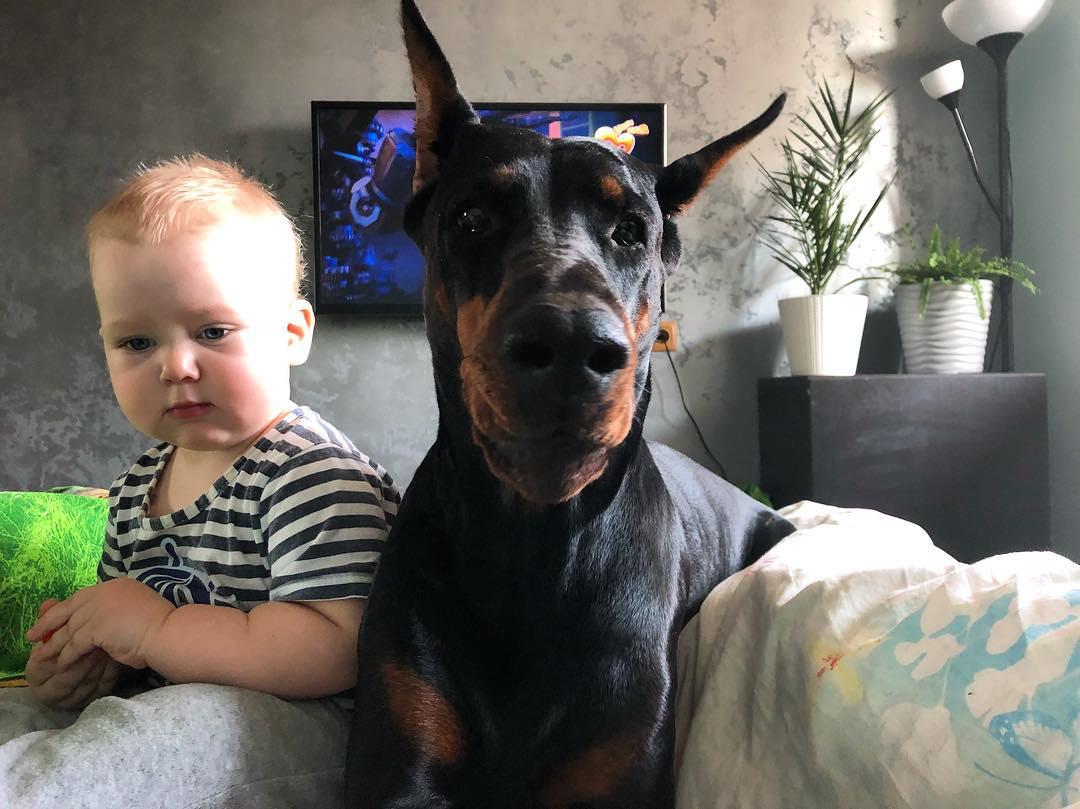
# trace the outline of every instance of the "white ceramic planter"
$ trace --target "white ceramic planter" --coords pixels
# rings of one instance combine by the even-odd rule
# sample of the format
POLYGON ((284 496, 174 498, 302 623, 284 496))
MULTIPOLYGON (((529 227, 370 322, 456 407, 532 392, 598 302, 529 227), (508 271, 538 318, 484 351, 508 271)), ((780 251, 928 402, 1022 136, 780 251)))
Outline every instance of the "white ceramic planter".
POLYGON ((920 284, 902 284, 897 287, 894 295, 907 373, 929 374, 979 373, 983 370, 994 284, 988 280, 981 280, 980 285, 986 318, 980 318, 974 292, 968 284, 933 282, 924 314, 919 313, 921 290, 920 284))
POLYGON ((867 295, 830 294, 785 299, 778 301, 783 335, 792 375, 825 375, 846 376, 855 375, 868 303, 867 295))

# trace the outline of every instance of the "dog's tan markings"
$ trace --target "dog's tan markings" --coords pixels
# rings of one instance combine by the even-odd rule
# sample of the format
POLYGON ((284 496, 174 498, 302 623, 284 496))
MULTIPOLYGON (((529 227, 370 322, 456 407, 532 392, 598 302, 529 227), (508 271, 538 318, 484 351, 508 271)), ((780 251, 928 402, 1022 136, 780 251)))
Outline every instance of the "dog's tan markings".
POLYGON ((621 201, 624 193, 623 187, 614 175, 605 175, 600 182, 600 187, 601 193, 605 199, 615 202, 621 201))
POLYGON ((607 447, 615 447, 624 440, 630 429, 633 413, 633 399, 635 363, 630 363, 626 368, 619 372, 619 376, 611 387, 607 398, 608 405, 605 417, 599 426, 597 436, 600 444, 607 447))
POLYGON ((512 185, 518 174, 516 167, 511 164, 500 164, 493 169, 491 173, 491 180, 494 186, 498 188, 507 188, 512 185))
POLYGON ((603 408, 604 416, 594 432, 596 441, 606 447, 615 447, 623 441, 630 430, 634 409, 634 387, 637 359, 636 346, 639 333, 624 314, 622 316, 625 333, 631 348, 628 362, 609 387, 603 408))
POLYGON ((444 321, 449 320, 450 316, 450 308, 448 294, 445 286, 441 279, 436 278, 431 280, 432 288, 432 297, 437 312, 444 321))
POLYGON ((636 346, 638 341, 643 333, 648 329, 651 323, 651 311, 647 301, 644 301, 639 310, 636 320, 634 330, 632 337, 632 345, 636 346))
POLYGON ((593 746, 561 765, 541 790, 541 806, 545 809, 564 809, 580 802, 586 803, 602 799, 611 793, 636 763, 641 753, 641 744, 637 735, 623 734, 593 746))
POLYGON ((486 359, 490 333, 494 316, 499 307, 501 293, 489 300, 479 297, 472 298, 460 306, 457 313, 456 330, 462 358, 459 370, 463 398, 474 426, 487 435, 500 435, 508 431, 510 423, 505 407, 506 395, 502 387, 488 370, 486 359))
POLYGON ((392 661, 382 661, 381 666, 382 674, 387 692, 390 709, 401 731, 426 754, 443 765, 449 765, 461 760, 465 745, 464 732, 459 714, 442 694, 415 671, 392 661))
POLYGON ((492 301, 479 297, 475 297, 466 301, 459 307, 456 324, 456 330, 461 351, 463 357, 468 357, 476 353, 483 345, 486 331, 490 326, 492 301))
POLYGON ((463 360, 461 367, 462 395, 471 420, 475 429, 479 429, 484 435, 493 438, 505 437, 510 431, 511 423, 504 404, 505 394, 502 386, 495 383, 492 376, 478 357, 463 360))

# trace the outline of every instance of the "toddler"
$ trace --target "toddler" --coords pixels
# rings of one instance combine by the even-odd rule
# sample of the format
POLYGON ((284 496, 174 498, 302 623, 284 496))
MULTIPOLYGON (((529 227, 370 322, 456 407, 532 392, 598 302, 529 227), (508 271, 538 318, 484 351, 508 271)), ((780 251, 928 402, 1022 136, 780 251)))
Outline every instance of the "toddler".
POLYGON ((299 239, 287 215, 266 188, 232 166, 197 155, 143 169, 91 219, 87 230, 91 277, 109 374, 119 406, 135 428, 159 441, 114 482, 98 583, 61 602, 46 601, 27 637, 36 642, 26 670, 30 696, 0 700, 0 806, 334 806, 340 803, 340 775, 348 726, 347 707, 331 697, 355 685, 356 639, 366 597, 400 497, 388 473, 314 412, 290 401, 290 368, 307 360, 314 324, 313 308, 300 294, 303 268, 299 239), (121 700, 111 695, 122 677, 148 670, 168 684, 121 700))

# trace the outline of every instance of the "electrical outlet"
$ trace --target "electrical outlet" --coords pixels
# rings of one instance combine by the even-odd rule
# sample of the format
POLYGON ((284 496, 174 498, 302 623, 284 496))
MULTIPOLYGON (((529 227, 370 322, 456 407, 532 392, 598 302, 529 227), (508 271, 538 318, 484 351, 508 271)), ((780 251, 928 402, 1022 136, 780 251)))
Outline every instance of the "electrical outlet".
POLYGON ((679 345, 677 320, 661 320, 658 335, 652 350, 654 352, 675 351, 679 345), (664 333, 668 334, 666 342, 660 338, 664 333))

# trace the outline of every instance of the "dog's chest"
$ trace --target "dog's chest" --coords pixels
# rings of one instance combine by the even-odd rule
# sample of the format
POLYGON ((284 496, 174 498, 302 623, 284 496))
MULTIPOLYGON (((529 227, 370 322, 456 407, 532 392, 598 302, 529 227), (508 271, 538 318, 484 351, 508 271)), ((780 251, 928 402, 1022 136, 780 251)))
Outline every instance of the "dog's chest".
MULTIPOLYGON (((643 538, 629 533, 618 536, 583 533, 564 540, 552 536, 547 547, 510 553, 480 548, 456 556, 444 567, 446 596, 429 602, 439 607, 428 611, 425 620, 455 680, 459 679, 493 715, 504 716, 534 729, 553 717, 519 716, 515 706, 548 701, 535 698, 540 694, 604 703, 618 701, 620 693, 635 690, 634 679, 640 685, 666 676, 669 638, 678 607, 675 559, 663 549, 642 547, 643 538)), ((519 543, 530 541, 518 535, 519 543)))

